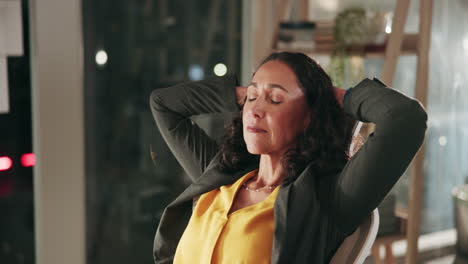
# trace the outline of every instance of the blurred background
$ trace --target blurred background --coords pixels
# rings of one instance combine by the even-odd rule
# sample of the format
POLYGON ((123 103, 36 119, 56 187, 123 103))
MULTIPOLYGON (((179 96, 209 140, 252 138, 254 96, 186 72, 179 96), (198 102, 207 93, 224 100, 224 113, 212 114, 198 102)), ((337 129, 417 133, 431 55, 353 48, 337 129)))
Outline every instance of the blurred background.
MULTIPOLYGON (((241 83, 246 85, 258 62, 272 50, 287 50, 305 52, 320 62, 341 88, 351 87, 364 77, 381 77, 388 58, 384 54, 396 17, 407 11, 401 55, 397 57, 392 86, 410 96, 416 96, 418 43, 415 37, 420 25, 420 1, 399 0, 400 7, 407 1, 409 7, 397 9, 397 0, 380 1, 336 0, 242 0, 134 0, 62 0, 0 0, 0 263, 90 263, 152 263, 152 242, 163 208, 189 185, 189 180, 163 141, 152 119, 148 103, 150 91, 183 82, 236 73, 241 83)), ((422 167, 414 172, 409 169, 380 207, 381 217, 378 244, 379 257, 374 253, 368 262, 404 263, 408 247, 408 217, 418 214, 419 249, 416 263, 461 263, 468 252, 468 173, 468 66, 468 2, 464 0, 433 1, 431 16, 425 105, 429 116, 422 167), (416 208, 409 206, 412 173, 420 173, 421 206, 416 208)), ((219 140, 228 116, 217 115, 193 117, 210 135, 219 140)))

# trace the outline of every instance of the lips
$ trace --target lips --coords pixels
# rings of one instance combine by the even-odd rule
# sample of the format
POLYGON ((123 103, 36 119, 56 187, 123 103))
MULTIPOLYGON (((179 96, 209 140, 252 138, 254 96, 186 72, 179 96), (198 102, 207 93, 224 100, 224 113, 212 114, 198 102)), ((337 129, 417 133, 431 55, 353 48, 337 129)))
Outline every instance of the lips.
POLYGON ((252 126, 248 126, 247 129, 248 132, 257 133, 266 133, 267 131, 258 127, 252 126))

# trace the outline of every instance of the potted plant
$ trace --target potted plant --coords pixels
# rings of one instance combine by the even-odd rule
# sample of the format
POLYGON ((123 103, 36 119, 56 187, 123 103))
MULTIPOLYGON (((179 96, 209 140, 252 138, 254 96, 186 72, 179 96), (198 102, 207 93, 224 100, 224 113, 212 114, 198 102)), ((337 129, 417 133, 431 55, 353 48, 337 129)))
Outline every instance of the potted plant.
POLYGON ((386 33, 391 26, 389 24, 391 14, 387 12, 378 12, 368 11, 361 7, 353 7, 345 9, 339 13, 335 19, 334 36, 335 44, 331 56, 330 64, 328 65, 327 70, 333 81, 335 86, 342 87, 346 87, 357 82, 363 78, 363 65, 362 56, 350 57, 350 50, 357 54, 364 52, 365 44, 381 44, 385 41, 386 33))

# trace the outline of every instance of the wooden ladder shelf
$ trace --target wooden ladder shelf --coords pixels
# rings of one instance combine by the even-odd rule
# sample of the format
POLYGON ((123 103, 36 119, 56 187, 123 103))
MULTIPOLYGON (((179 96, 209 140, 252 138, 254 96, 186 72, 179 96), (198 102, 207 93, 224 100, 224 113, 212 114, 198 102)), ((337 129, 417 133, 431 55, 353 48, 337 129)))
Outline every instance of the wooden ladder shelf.
MULTIPOLYGON (((393 20, 391 32, 388 36, 386 43, 381 50, 375 49, 368 51, 361 48, 354 54, 351 50, 351 55, 357 55, 369 57, 384 57, 383 71, 381 78, 387 85, 392 86, 395 74, 398 57, 402 55, 416 55, 417 61, 415 97, 426 107, 427 101, 430 39, 431 35, 432 13, 433 0, 419 0, 419 34, 404 34, 404 28, 408 14, 410 0, 397 0, 393 20)), ((412 264, 417 263, 418 255, 418 241, 420 229, 421 215, 422 190, 424 181, 423 166, 425 150, 424 144, 412 162, 411 167, 408 207, 407 209, 400 209, 395 212, 401 223, 400 233, 392 235, 384 235, 376 239, 372 252, 376 264, 381 264, 380 247, 385 247, 385 264, 395 263, 391 245, 396 241, 406 239, 407 243, 406 263, 412 264)), ((278 41, 279 25, 280 21, 287 21, 287 16, 291 10, 291 0, 279 0, 276 7, 277 11, 276 22, 271 45, 270 46, 273 51, 277 50, 276 45, 278 41)), ((300 18, 304 21, 308 21, 309 0, 300 0, 300 18)), ((333 49, 316 51, 312 50, 286 50, 288 51, 303 52, 310 56, 319 55, 329 55, 333 49)))

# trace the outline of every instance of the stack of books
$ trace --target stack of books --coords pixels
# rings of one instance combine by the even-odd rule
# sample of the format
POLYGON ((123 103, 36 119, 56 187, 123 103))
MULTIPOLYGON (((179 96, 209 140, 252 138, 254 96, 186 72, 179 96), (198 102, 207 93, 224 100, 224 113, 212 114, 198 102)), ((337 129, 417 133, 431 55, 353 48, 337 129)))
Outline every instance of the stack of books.
POLYGON ((280 29, 279 29, 277 46, 279 49, 302 50, 314 50, 314 42, 313 38, 315 30, 315 23, 307 21, 290 21, 280 23, 280 29))
POLYGON ((315 21, 316 26, 314 34, 314 39, 315 47, 314 51, 318 53, 324 53, 331 52, 333 49, 335 44, 334 35, 334 21, 315 21))

